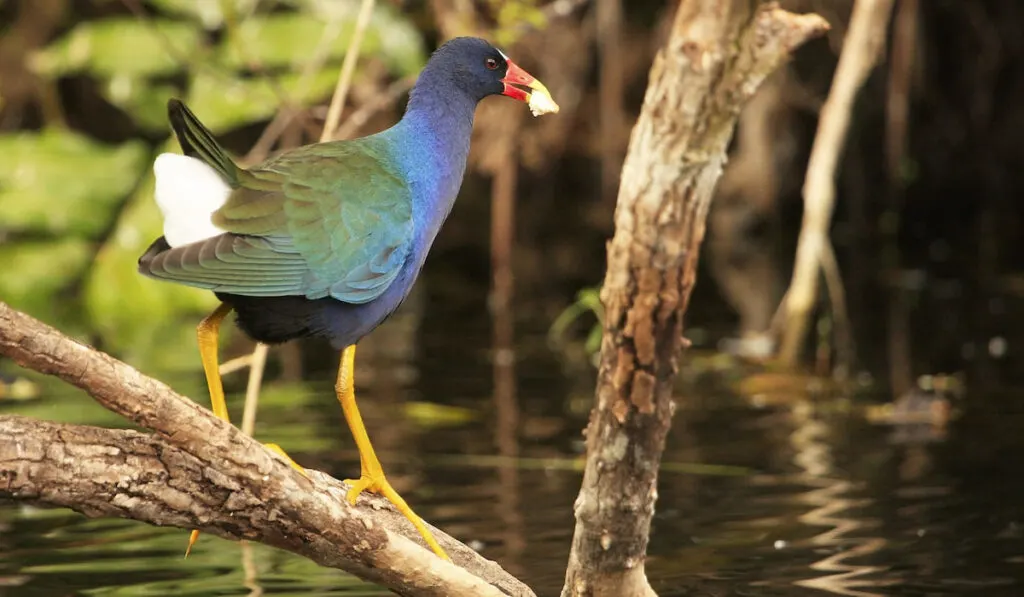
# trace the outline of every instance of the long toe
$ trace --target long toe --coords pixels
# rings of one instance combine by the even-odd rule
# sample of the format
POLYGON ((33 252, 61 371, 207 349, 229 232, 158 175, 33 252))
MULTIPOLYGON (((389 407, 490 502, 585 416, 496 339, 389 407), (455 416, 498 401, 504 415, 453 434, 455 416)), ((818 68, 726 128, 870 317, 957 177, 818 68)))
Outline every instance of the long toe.
POLYGON ((345 484, 351 485, 346 497, 350 504, 355 505, 359 495, 364 491, 381 495, 387 499, 406 519, 410 521, 433 552, 440 558, 450 561, 450 559, 423 521, 408 505, 383 475, 373 476, 365 474, 357 480, 345 480, 345 484))
POLYGON ((281 456, 295 469, 308 479, 309 477, 304 468, 297 464, 277 443, 265 443, 262 445, 281 456))

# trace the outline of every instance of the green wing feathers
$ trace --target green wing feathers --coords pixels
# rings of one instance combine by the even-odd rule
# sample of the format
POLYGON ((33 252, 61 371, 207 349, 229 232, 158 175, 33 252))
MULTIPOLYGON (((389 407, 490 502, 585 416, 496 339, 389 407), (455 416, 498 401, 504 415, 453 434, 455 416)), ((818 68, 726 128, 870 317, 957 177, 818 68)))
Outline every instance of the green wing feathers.
POLYGON ((390 161, 384 141, 370 137, 356 140, 309 145, 287 152, 245 173, 243 184, 213 216, 214 225, 236 234, 276 235, 288 237, 306 261, 309 271, 305 295, 310 298, 329 296, 348 302, 366 302, 380 295, 396 277, 408 253, 413 231, 412 198, 407 183, 390 161))
POLYGON ((269 296, 300 295, 307 272, 304 261, 287 239, 240 236, 225 234, 204 241, 165 250, 143 257, 146 273, 155 278, 171 280, 207 290, 252 296, 269 296))
POLYGON ((221 292, 252 296, 300 295, 312 299, 331 297, 349 303, 366 303, 381 295, 397 276, 409 254, 413 236, 412 196, 408 184, 391 162, 385 140, 373 137, 305 146, 284 153, 249 170, 238 169, 216 143, 212 136, 182 103, 171 101, 172 123, 186 154, 199 158, 218 171, 234 190, 223 206, 212 215, 212 223, 226 234, 143 257, 139 266, 146 275, 221 292))

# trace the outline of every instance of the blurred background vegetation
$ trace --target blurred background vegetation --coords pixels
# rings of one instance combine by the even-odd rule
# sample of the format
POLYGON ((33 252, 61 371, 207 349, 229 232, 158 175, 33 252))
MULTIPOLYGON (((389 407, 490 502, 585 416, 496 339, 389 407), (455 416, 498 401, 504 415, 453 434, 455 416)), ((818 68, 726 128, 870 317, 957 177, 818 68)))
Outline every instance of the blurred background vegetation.
MULTIPOLYGON (((161 151, 177 151, 164 117, 167 97, 182 97, 244 164, 258 161, 277 149, 315 141, 356 19, 358 0, 6 0, 0 6, 0 298, 151 372, 196 368, 193 323, 215 303, 210 294, 137 276, 134 261, 161 229, 152 194, 151 160, 161 151)), ((887 56, 862 94, 840 171, 839 205, 833 233, 848 290, 857 366, 902 388, 919 375, 938 372, 1014 376, 1021 353, 1014 343, 1024 285, 1020 270, 1021 119, 1024 11, 1014 0, 899 2, 896 11, 911 12, 909 29, 894 17, 887 56)), ((400 117, 406 91, 432 49, 449 36, 471 33, 491 37, 549 86, 562 107, 561 114, 536 121, 493 99, 480 108, 469 175, 460 200, 427 265, 426 280, 428 312, 447 318, 466 310, 515 304, 515 319, 549 329, 560 351, 594 350, 594 312, 619 171, 649 66, 676 3, 661 1, 557 0, 397 0, 377 2, 345 110, 340 136, 364 135, 382 129, 400 117), (515 291, 495 277, 503 266, 514 274, 515 291)), ((826 94, 850 10, 848 0, 793 0, 782 3, 790 10, 819 12, 834 25, 830 36, 804 48, 744 113, 711 218, 703 268, 689 319, 689 334, 697 345, 759 357, 771 343, 771 324, 789 276, 800 212, 800 189, 818 109, 826 94)), ((808 364, 829 364, 831 312, 823 302, 808 364)), ((239 337, 236 354, 248 347, 239 337)))
MULTIPOLYGON (((831 303, 821 297, 799 372, 784 372, 763 357, 773 350, 773 321, 791 274, 808 155, 849 19, 851 0, 782 0, 785 9, 822 14, 833 25, 829 36, 804 46, 744 110, 715 199, 685 332, 692 343, 680 376, 679 406, 661 474, 659 510, 648 569, 681 596, 719 571, 724 594, 794 595, 790 581, 837 570, 839 553, 866 555, 847 533, 865 537, 890 572, 867 571, 882 587, 907 574, 910 593, 959 592, 965 586, 1000 595, 978 577, 1019 578, 1021 424, 1019 384, 1024 380, 1024 247, 1021 242, 1024 175, 1024 7, 1019 0, 897 0, 883 59, 859 95, 838 174, 837 210, 831 229, 847 296, 859 405, 895 402, 889 411, 851 408, 850 389, 825 383, 838 355, 831 303), (874 412, 927 424, 882 431, 874 412), (965 413, 945 435, 950 402, 965 413)), ((414 77, 437 44, 457 34, 489 37, 549 87, 562 112, 536 119, 504 98, 487 99, 478 109, 472 154, 463 191, 406 306, 361 344, 358 381, 368 425, 394 484, 427 519, 468 540, 548 594, 562 585, 587 412, 592 404, 599 296, 621 165, 651 64, 679 0, 377 0, 338 132, 344 138, 376 132, 398 120, 414 77)), ((0 299, 167 381, 207 405, 194 328, 215 302, 207 292, 154 281, 136 274, 136 259, 161 230, 150 168, 157 153, 178 150, 164 117, 167 98, 182 97, 243 164, 319 138, 360 0, 0 0, 0 299)), ((95 594, 226 594, 251 567, 226 564, 238 553, 205 536, 195 557, 182 562, 183 533, 6 504, 0 512, 0 596, 6 580, 18 596, 65 594, 83 586, 95 594)), ((304 465, 348 477, 358 460, 330 394, 337 353, 313 341, 273 348, 256 437, 279 443, 304 465)), ((0 400, 0 411, 103 426, 128 424, 72 390, 0 361, 0 399, 33 393, 18 377, 49 383, 31 401, 0 400)), ((305 596, 349 583, 287 554, 255 547, 257 569, 305 596)), ((253 344, 225 325, 224 359, 250 352, 253 344)), ((225 377, 233 415, 239 411, 245 375, 225 377)), ((849 575, 859 594, 869 581, 849 575)))
MULTIPOLYGON (((152 196, 152 160, 159 151, 177 150, 166 125, 166 99, 183 97, 219 136, 267 123, 282 106, 300 109, 329 98, 356 19, 359 2, 285 2, 161 0, 156 2, 8 2, 4 3, 3 65, 0 203, 5 271, 0 291, 4 299, 69 332, 81 335, 149 370, 189 365, 191 335, 181 317, 207 310, 216 302, 210 294, 148 283, 134 272, 137 256, 162 229, 152 196)), ((379 6, 364 40, 365 61, 359 71, 360 90, 365 98, 381 80, 415 75, 427 57, 425 38, 395 6, 379 6)), ((296 143, 312 123, 299 121, 289 140, 296 143)))

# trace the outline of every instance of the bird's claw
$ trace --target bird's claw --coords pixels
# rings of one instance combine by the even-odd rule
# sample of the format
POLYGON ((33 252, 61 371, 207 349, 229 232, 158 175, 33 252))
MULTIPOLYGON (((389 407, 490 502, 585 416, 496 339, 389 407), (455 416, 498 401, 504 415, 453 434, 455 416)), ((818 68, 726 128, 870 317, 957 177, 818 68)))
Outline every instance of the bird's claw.
POLYGON ((384 486, 394 492, 386 478, 382 477, 377 479, 365 474, 358 479, 347 479, 343 482, 350 487, 346 494, 346 499, 350 505, 354 506, 357 502, 359 496, 362 492, 366 491, 380 495, 384 495, 384 486))
POLYGON ((343 482, 350 487, 345 498, 354 507, 360 494, 365 491, 383 496, 407 519, 413 524, 429 547, 437 556, 447 561, 451 561, 449 557, 433 536, 423 521, 407 504, 404 500, 391 485, 382 472, 376 474, 363 470, 360 479, 348 479, 343 482))

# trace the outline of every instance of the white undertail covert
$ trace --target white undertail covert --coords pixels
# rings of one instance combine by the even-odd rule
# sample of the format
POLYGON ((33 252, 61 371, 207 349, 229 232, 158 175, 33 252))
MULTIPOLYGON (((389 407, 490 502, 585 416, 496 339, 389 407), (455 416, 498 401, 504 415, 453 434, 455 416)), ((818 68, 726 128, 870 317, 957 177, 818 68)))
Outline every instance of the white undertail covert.
POLYGON ((232 191, 214 169, 197 159, 180 154, 162 153, 154 160, 155 188, 155 200, 163 215, 165 240, 172 248, 200 241, 225 233, 211 222, 211 215, 224 204, 232 191))

